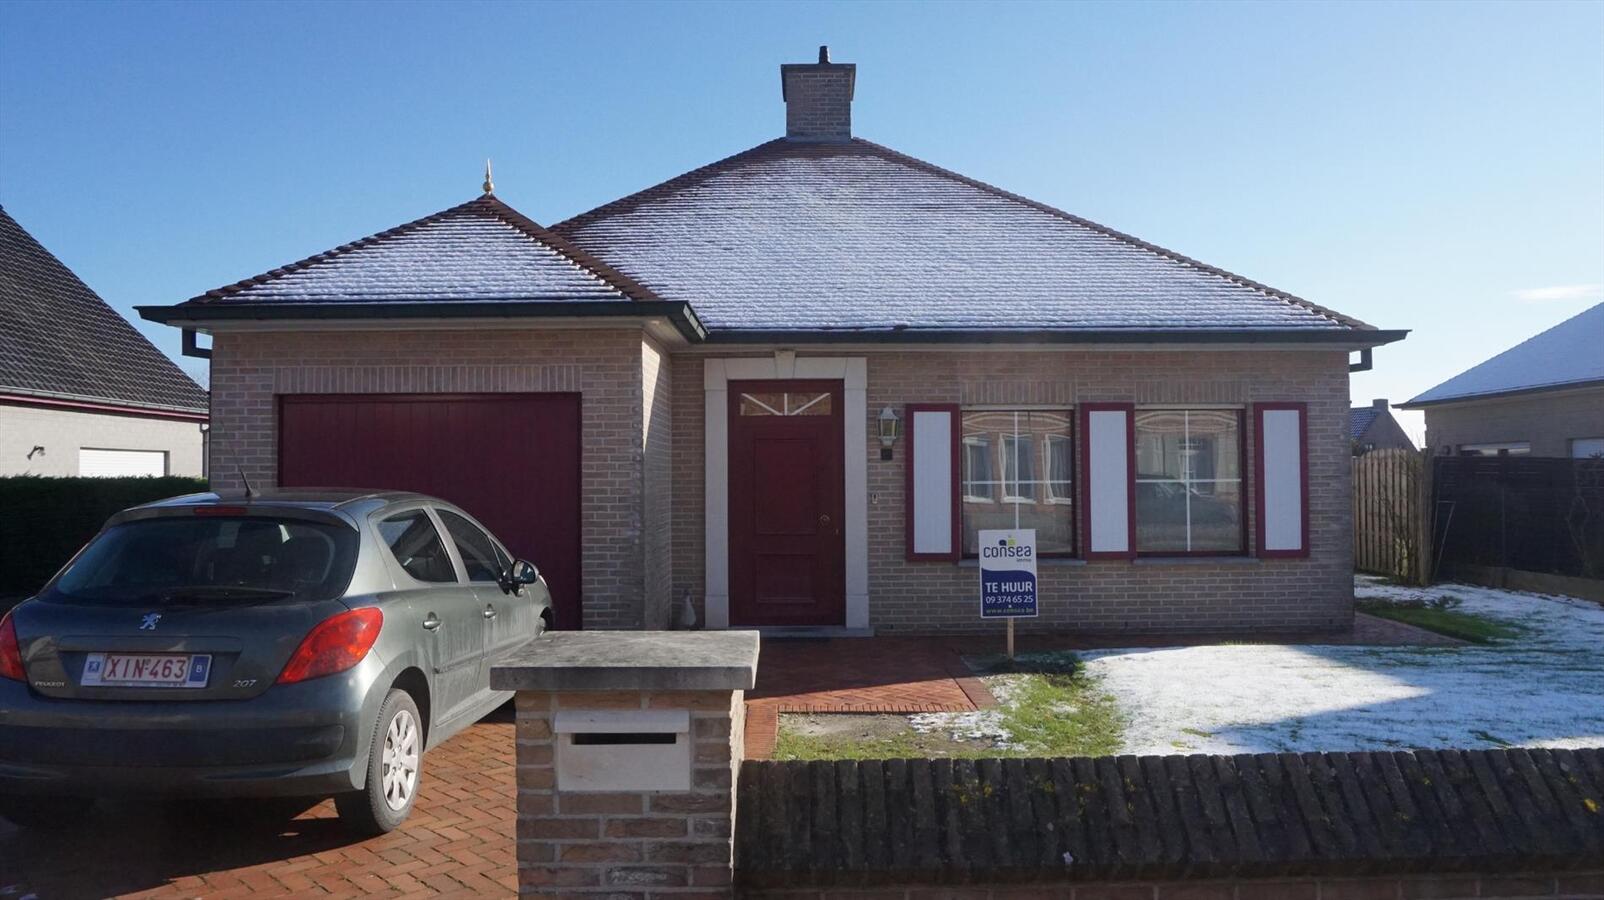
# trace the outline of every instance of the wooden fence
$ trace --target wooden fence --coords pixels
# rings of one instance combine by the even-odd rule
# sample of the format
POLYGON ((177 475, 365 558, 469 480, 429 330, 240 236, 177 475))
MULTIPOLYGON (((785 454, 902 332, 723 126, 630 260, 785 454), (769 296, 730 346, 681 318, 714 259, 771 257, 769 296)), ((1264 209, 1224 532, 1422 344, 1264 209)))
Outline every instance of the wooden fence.
POLYGON ((1431 468, 1422 452, 1398 449, 1383 449, 1353 458, 1354 524, 1355 567, 1358 571, 1387 576, 1408 584, 1426 584, 1430 575, 1430 550, 1431 468))

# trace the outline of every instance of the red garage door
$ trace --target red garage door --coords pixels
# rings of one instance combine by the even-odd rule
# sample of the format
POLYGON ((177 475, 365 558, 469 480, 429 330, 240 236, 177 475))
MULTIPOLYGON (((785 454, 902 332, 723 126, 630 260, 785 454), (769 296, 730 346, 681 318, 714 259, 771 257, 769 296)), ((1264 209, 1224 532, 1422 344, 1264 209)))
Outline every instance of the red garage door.
POLYGON ((416 491, 445 499, 469 511, 503 541, 514 555, 529 559, 541 569, 553 595, 557 627, 580 628, 580 395, 544 393, 540 394, 286 395, 280 398, 280 484, 286 487, 341 487, 416 491))

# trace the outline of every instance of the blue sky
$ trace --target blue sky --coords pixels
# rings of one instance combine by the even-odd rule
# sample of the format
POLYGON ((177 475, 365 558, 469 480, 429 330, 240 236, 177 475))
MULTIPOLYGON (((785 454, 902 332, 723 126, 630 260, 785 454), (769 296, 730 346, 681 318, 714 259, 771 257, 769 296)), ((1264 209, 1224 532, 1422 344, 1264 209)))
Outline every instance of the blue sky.
MULTIPOLYGON (((859 66, 855 129, 859 135, 1041 200, 1386 327, 1415 329, 1407 343, 1378 350, 1375 371, 1354 377, 1353 397, 1405 399, 1604 297, 1604 4, 901 4, 45 3, 0 3, 0 203, 117 308, 170 303, 476 196, 483 158, 495 159, 498 195, 541 222, 555 221, 775 136, 784 128, 777 65, 811 60, 819 43, 859 66)), ((144 331, 176 357, 177 332, 141 322, 144 331)))

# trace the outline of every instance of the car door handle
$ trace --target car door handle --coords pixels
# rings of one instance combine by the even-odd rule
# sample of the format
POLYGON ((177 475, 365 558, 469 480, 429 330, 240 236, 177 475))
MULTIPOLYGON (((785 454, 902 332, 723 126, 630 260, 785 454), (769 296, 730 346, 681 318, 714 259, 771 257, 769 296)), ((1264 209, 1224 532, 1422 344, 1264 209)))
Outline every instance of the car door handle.
POLYGON ((492 619, 496 617, 497 613, 494 607, 487 605, 483 612, 483 617, 486 619, 492 619))
POLYGON ((422 625, 424 629, 431 631, 436 631, 441 627, 442 621, 431 611, 423 621, 422 625))

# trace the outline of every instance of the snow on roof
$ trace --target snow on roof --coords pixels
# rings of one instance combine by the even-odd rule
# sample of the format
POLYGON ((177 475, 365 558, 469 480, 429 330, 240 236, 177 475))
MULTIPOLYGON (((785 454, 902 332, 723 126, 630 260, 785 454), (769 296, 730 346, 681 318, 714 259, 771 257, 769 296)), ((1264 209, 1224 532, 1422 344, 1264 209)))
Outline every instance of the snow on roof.
POLYGON ((544 301, 621 301, 652 298, 650 294, 488 194, 480 198, 194 298, 190 304, 544 301))
POLYGON ((1593 307, 1491 358, 1411 399, 1404 407, 1412 407, 1468 398, 1604 381, 1604 311, 1604 302, 1593 307))
POLYGON ((552 226, 558 232, 665 298, 690 301, 710 330, 800 331, 925 329, 1370 330, 1369 326, 1287 294, 860 139, 836 144, 781 140, 768 143, 552 226))

